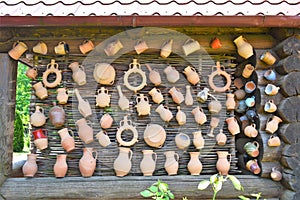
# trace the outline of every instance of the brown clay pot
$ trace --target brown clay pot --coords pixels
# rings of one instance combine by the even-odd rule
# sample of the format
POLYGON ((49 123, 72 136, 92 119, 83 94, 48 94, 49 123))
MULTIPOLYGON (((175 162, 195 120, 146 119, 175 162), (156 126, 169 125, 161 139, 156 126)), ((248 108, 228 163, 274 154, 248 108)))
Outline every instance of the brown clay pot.
POLYGON ((240 133, 240 129, 239 124, 238 124, 236 119, 234 118, 236 117, 230 117, 225 120, 228 125, 228 129, 229 131, 232 135, 236 135, 236 134, 240 133))
POLYGON ((98 154, 96 150, 93 150, 93 148, 83 148, 83 155, 79 161, 79 169, 83 177, 91 177, 93 174, 96 167, 96 162, 97 156, 98 154), (92 154, 95 153, 95 155, 92 154))
POLYGON ((66 160, 66 156, 68 155, 65 154, 59 154, 61 155, 57 155, 56 163, 55 164, 53 168, 54 173, 56 178, 61 178, 65 177, 66 173, 67 173, 68 167, 66 160))
POLYGON ((189 171, 191 175, 200 175, 200 174, 202 170, 202 164, 200 160, 199 159, 200 152, 189 152, 190 156, 190 161, 189 161, 187 166, 188 170, 189 171))
POLYGON ((59 103, 60 104, 66 104, 68 100, 68 96, 69 98, 67 91, 67 89, 65 88, 58 88, 57 91, 57 100, 59 103))
POLYGON ((122 177, 127 175, 130 172, 132 164, 131 165, 131 161, 133 153, 130 148, 120 147, 119 148, 119 154, 115 161, 114 162, 113 166, 116 174, 116 176, 122 177))
POLYGON ((60 127, 64 125, 65 121, 65 112, 63 108, 58 106, 57 107, 55 102, 53 103, 54 107, 52 107, 49 111, 49 118, 52 124, 56 127, 60 127))
POLYGON ((179 155, 173 151, 168 151, 164 152, 165 157, 166 155, 166 160, 164 166, 165 170, 167 171, 168 175, 176 175, 178 170, 179 165, 178 160, 179 162, 179 155))
POLYGON ((156 163, 157 157, 156 153, 151 150, 142 150, 143 154, 143 158, 140 164, 140 168, 144 176, 152 176, 152 175, 155 170, 156 163), (154 155, 154 159, 153 157, 154 155))
POLYGON ((82 118, 78 120, 77 119, 76 123, 78 131, 79 138, 86 144, 88 144, 92 142, 93 142, 94 138, 93 140, 93 131, 92 127, 88 125, 88 123, 85 118, 82 118))
POLYGON ((216 165, 217 170, 218 170, 220 175, 226 175, 224 176, 228 175, 229 169, 230 171, 231 154, 230 154, 226 151, 217 151, 218 159, 216 165), (228 158, 227 160, 228 155, 230 156, 230 160, 228 162, 228 158))
POLYGON ((36 163, 37 154, 28 154, 27 156, 27 160, 24 165, 23 164, 22 170, 24 177, 34 177, 34 176, 36 173, 38 169, 38 167, 36 163))
POLYGON ((74 151, 75 147, 74 135, 72 131, 73 130, 68 130, 67 128, 64 128, 58 131, 58 132, 61 138, 61 144, 64 149, 68 152, 74 151), (73 137, 72 138, 69 134, 69 131, 73 134, 73 137))
POLYGON ((193 143, 197 150, 198 149, 202 149, 204 147, 205 141, 203 137, 202 138, 202 134, 201 131, 195 131, 197 132, 193 132, 193 137, 194 135, 193 142, 193 143))

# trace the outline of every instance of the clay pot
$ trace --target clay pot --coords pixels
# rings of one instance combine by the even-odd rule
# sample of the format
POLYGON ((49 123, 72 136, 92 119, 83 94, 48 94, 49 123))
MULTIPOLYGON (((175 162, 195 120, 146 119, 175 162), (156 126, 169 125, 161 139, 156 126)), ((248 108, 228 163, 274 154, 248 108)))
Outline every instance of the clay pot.
POLYGON ((160 90, 154 87, 155 88, 153 88, 147 93, 150 95, 151 95, 153 102, 158 103, 156 104, 160 104, 164 99, 162 94, 160 90))
POLYGON ((59 55, 64 55, 68 53, 69 53, 69 47, 67 43, 63 41, 59 42, 57 46, 54 47, 54 52, 59 55))
POLYGON ((171 39, 166 41, 162 44, 161 48, 160 55, 162 58, 166 58, 172 53, 172 49, 173 39, 171 39))
POLYGON ((194 116, 195 121, 199 124, 202 125, 207 121, 207 118, 203 110, 203 109, 198 106, 192 110, 192 113, 194 116))
POLYGON ((271 135, 269 139, 268 140, 268 146, 273 147, 277 147, 281 145, 281 142, 279 137, 277 136, 271 135))
POLYGON ((187 39, 182 47, 183 53, 184 51, 185 56, 187 56, 195 52, 200 49, 200 45, 199 42, 193 39, 187 39))
POLYGON ((78 131, 79 138, 86 144, 88 144, 92 142, 93 142, 94 138, 93 140, 93 131, 92 127, 88 125, 86 119, 84 118, 82 118, 78 120, 77 119, 76 124, 78 131))
POLYGON ((253 47, 247 42, 245 38, 242 37, 244 36, 240 36, 233 41, 237 47, 237 51, 239 55, 245 59, 248 59, 250 57, 254 54, 253 51, 253 47))
POLYGON ((185 100, 185 104, 188 106, 192 106, 193 104, 193 98, 191 93, 191 89, 190 85, 186 85, 186 91, 185 100))
POLYGON ((172 99, 176 104, 179 104, 183 102, 184 101, 184 97, 183 95, 177 88, 173 87, 169 90, 170 95, 171 93, 172 99))
POLYGON ((237 89, 241 89, 244 85, 244 83, 242 79, 243 78, 235 78, 234 81, 234 85, 237 89))
POLYGON ((273 167, 271 172, 270 175, 271 179, 274 181, 280 181, 282 178, 282 173, 277 169, 275 168, 277 167, 273 167))
POLYGON ((46 55, 47 53, 48 48, 47 47, 46 43, 45 43, 41 41, 37 43, 33 48, 33 52, 39 54, 46 55))
POLYGON ((48 146, 47 130, 45 129, 39 129, 32 132, 32 133, 34 137, 34 143, 36 147, 40 150, 43 150, 47 148, 48 146), (44 133, 45 131, 45 135, 44 133))
POLYGON ((110 99, 111 95, 108 94, 108 90, 106 88, 102 87, 101 88, 97 90, 96 101, 96 106, 99 106, 101 108, 108 107, 110 103, 110 99))
POLYGON ((70 152, 74 150, 75 148, 74 134, 73 134, 72 130, 68 130, 68 128, 64 128, 58 131, 59 136, 60 134, 61 140, 61 144, 64 149, 68 152, 70 152), (70 131, 73 137, 72 138, 69 134, 70 131))
POLYGON ((247 170, 248 170, 255 174, 259 174, 261 171, 261 170, 256 159, 252 160, 249 160, 246 164, 246 166, 247 170))
POLYGON ((119 106, 121 110, 128 110, 129 108, 129 100, 125 97, 127 96, 123 95, 121 88, 120 84, 119 86, 118 84, 117 88, 119 96, 118 105, 119 106))
POLYGON ((81 115, 86 118, 87 117, 92 115, 92 111, 89 103, 88 100, 84 100, 79 93, 78 89, 74 89, 74 91, 76 95, 78 102, 78 109, 81 115))
POLYGON ((246 106, 250 108, 254 106, 255 104, 255 96, 251 96, 253 97, 249 97, 245 100, 245 104, 248 105, 246 106))
POLYGON ((102 147, 106 147, 110 145, 111 143, 110 139, 106 132, 104 131, 99 131, 101 132, 97 133, 96 138, 97 138, 99 143, 102 147))
POLYGON ((170 66, 168 66, 168 67, 164 69, 164 73, 166 74, 167 79, 170 83, 174 83, 178 81, 180 77, 179 73, 174 67, 170 66))
POLYGON ((189 171, 191 175, 200 175, 200 174, 202 170, 202 164, 200 160, 199 159, 200 152, 189 152, 190 156, 190 161, 189 161, 187 166, 188 170, 189 171))
POLYGON ((9 56, 15 60, 18 60, 22 55, 28 48, 26 44, 23 42, 18 41, 13 44, 13 48, 8 52, 9 56))
POLYGON ((275 105, 274 100, 270 99, 272 100, 269 100, 269 101, 265 103, 264 107, 264 111, 270 113, 272 113, 276 111, 277 110, 277 106, 275 105))
POLYGON ((149 103, 148 97, 143 94, 138 94, 136 98, 137 105, 135 107, 137 108, 138 116, 150 115, 148 114, 150 114, 151 106, 149 103))
POLYGON ((226 144, 227 140, 227 136, 224 134, 222 129, 221 128, 219 132, 216 136, 216 140, 218 145, 223 146, 226 144))
POLYGON ((52 124, 56 127, 60 127, 64 125, 65 121, 65 112, 63 108, 58 106, 57 107, 55 102, 53 103, 54 107, 52 107, 49 111, 49 118, 52 124))
POLYGON ((82 54, 85 54, 93 50, 94 49, 94 45, 92 41, 90 40, 85 40, 79 47, 80 50, 82 54))
POLYGON ((133 153, 130 149, 131 148, 119 147, 119 154, 115 161, 114 162, 113 166, 116 174, 116 176, 122 177, 127 175, 131 169, 131 165, 132 167, 131 161, 133 153))
POLYGON ((138 55, 142 53, 148 49, 149 48, 145 41, 138 40, 135 45, 134 48, 136 52, 138 55))
POLYGON ((240 133, 240 128, 238 123, 237 122, 237 121, 235 117, 230 117, 225 120, 228 125, 228 129, 229 131, 232 135, 236 135, 236 134, 240 133))
POLYGON ((275 71, 270 69, 268 70, 264 73, 264 78, 270 81, 275 81, 276 79, 276 73, 274 72, 275 71))
POLYGON ((200 78, 197 72, 196 72, 195 68, 189 66, 185 68, 183 72, 186 76, 188 81, 193 85, 196 85, 200 80, 200 78))
POLYGON ((226 109, 229 110, 234 110, 236 105, 234 98, 235 95, 230 93, 229 93, 225 96, 227 96, 226 105, 226 109))
POLYGON ((28 154, 27 156, 27 160, 24 165, 23 164, 22 170, 24 177, 34 177, 34 176, 37 172, 38 171, 38 167, 36 163, 37 154, 28 154))
POLYGON ((229 169, 230 171, 231 154, 230 154, 226 151, 217 151, 218 159, 216 163, 216 167, 220 175, 226 175, 224 176, 228 175, 229 169), (227 158, 229 154, 230 160, 229 158, 229 162, 227 158))
POLYGON ((197 100, 201 103, 205 103, 207 101, 209 93, 209 89, 208 88, 204 88, 204 89, 200 91, 197 95, 197 100))
POLYGON ((43 86, 42 82, 37 82, 37 83, 33 85, 33 87, 35 91, 36 96, 40 99, 43 100, 47 98, 48 97, 48 93, 46 88, 44 87, 43 86))
POLYGON ((111 128, 113 121, 113 119, 110 114, 107 113, 103 115, 100 120, 100 124, 101 128, 106 129, 111 128))
POLYGON ((29 67, 26 72, 26 76, 31 79, 34 80, 35 80, 36 76, 37 78, 38 72, 36 67, 30 68, 32 67, 29 67))
POLYGON ((254 111, 256 110, 250 110, 250 109, 246 111, 246 115, 249 120, 253 122, 254 121, 258 119, 258 114, 254 111))
POLYGON ((234 94, 237 100, 241 100, 244 99, 245 95, 246 97, 246 92, 244 90, 240 89, 239 89, 235 91, 234 94))
POLYGON ((180 106, 177 106, 178 113, 177 111, 176 115, 176 119, 179 125, 184 125, 186 122, 186 117, 185 113, 181 110, 180 111, 180 106))
POLYGON ((256 88, 256 86, 254 82, 252 81, 248 81, 245 85, 245 92, 249 94, 253 92, 256 88))
POLYGON ((48 64, 45 72, 43 72, 42 80, 44 85, 49 88, 54 88, 61 84, 62 76, 62 72, 63 71, 59 70, 59 65, 56 63, 54 59, 51 59, 51 62, 48 64), (50 74, 55 74, 55 80, 51 82, 48 81, 48 78, 50 74))
POLYGON ((275 85, 271 84, 267 84, 267 86, 265 88, 265 93, 269 96, 273 96, 277 94, 280 88, 281 87, 276 87, 275 85))
POLYGON ((251 64, 246 64, 244 70, 243 68, 242 76, 245 78, 249 78, 252 74, 255 69, 251 64))
POLYGON ((180 133, 175 136, 175 141, 176 145, 179 149, 183 150, 188 148, 190 144, 190 139, 188 135, 184 133, 180 133))
POLYGON ((119 41, 121 40, 119 40, 118 39, 106 45, 105 50, 104 48, 104 52, 105 52, 107 56, 112 56, 116 54, 119 50, 123 48, 123 44, 119 41))
POLYGON ((145 130, 144 131, 144 139, 147 144, 152 147, 161 148, 164 143, 166 139, 166 133, 163 127, 157 124, 147 124, 147 126, 145 130))
POLYGON ((68 167, 66 160, 67 155, 65 154, 59 154, 61 155, 57 155, 56 162, 53 168, 54 173, 56 178, 61 178, 65 177, 66 173, 67 173, 68 167))
POLYGON ((269 51, 265 52, 260 56, 260 60, 264 62, 268 65, 272 65, 276 62, 276 58, 269 52, 267 52, 269 51))
POLYGON ((69 96, 68 95, 67 89, 65 88, 58 88, 57 91, 57 100, 59 103, 60 104, 66 104, 68 100, 69 96))
POLYGON ((176 175, 178 170, 179 165, 178 160, 179 162, 179 155, 173 151, 168 151, 164 152, 165 157, 166 155, 166 160, 164 166, 165 170, 167 171, 168 175, 176 175))
POLYGON ((47 119, 44 114, 44 109, 42 107, 38 106, 36 106, 36 110, 35 111, 30 117, 30 121, 31 125, 36 126, 34 127, 39 127, 43 126, 46 122, 47 119))
POLYGON ((222 47, 222 45, 219 38, 215 38, 210 44, 211 48, 214 49, 218 49, 222 47))
POLYGON ((132 121, 130 120, 128 120, 128 116, 126 114, 123 119, 123 120, 120 121, 120 127, 117 129, 116 138, 120 146, 131 146, 138 142, 138 132, 135 126, 132 125, 132 121), (122 135, 125 131, 131 131, 133 136, 131 140, 129 141, 127 141, 123 140, 122 135))
POLYGON ((252 123, 252 124, 245 127, 244 132, 244 133, 247 137, 254 138, 258 135, 258 131, 256 129, 256 124, 252 123))
POLYGON ((97 83, 99 83, 103 85, 112 85, 114 83, 116 74, 114 67, 107 63, 96 63, 95 66, 93 74, 94 78, 95 79, 97 83))
POLYGON ((154 69, 153 71, 151 67, 151 66, 147 64, 145 64, 149 71, 149 76, 148 76, 151 83, 152 83, 156 86, 160 85, 161 83, 161 77, 158 71, 154 69))
POLYGON ((69 68, 72 70, 72 77, 74 81, 75 82, 80 86, 85 85, 86 83, 86 74, 84 70, 84 67, 77 62, 75 62, 71 63, 68 67, 69 68))
POLYGON ((173 118, 172 112, 167 108, 162 105, 159 105, 156 109, 155 111, 158 113, 159 113, 160 116, 163 121, 168 122, 173 118))
POLYGON ((96 167, 96 161, 98 154, 98 152, 92 148, 83 148, 83 155, 79 161, 79 169, 83 177, 91 177, 93 174, 96 167), (95 155, 92 154, 95 153, 95 155))
POLYGON ((266 126, 266 132, 273 134, 273 133, 277 131, 278 127, 278 124, 282 122, 281 118, 277 117, 278 116, 273 116, 273 117, 268 119, 266 126))
POLYGON ((213 114, 215 114, 219 113, 222 108, 222 107, 221 103, 217 100, 212 100, 208 105, 209 112, 213 114))
POLYGON ((252 142, 248 142, 243 146, 245 147, 243 147, 245 151, 246 151, 249 156, 253 157, 257 157, 259 154, 259 143, 256 141, 252 142))
POLYGON ((203 137, 202 136, 202 135, 201 131, 195 131, 197 132, 193 132, 193 137, 194 135, 193 140, 193 145, 194 145, 196 149, 202 149, 204 147, 205 141, 203 137))
POLYGON ((140 168, 143 174, 143 176, 152 176, 152 175, 155 170, 156 162, 157 158, 157 154, 151 150, 142 150, 143 154, 143 158, 140 164, 140 168), (154 159, 153 157, 154 154, 154 159))

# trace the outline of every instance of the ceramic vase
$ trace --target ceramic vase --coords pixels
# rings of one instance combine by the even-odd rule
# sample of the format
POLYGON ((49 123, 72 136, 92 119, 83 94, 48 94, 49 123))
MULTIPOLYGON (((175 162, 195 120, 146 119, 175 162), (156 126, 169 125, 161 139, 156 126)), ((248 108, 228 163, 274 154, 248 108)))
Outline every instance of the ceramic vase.
POLYGON ((261 171, 261 169, 259 165, 258 164, 257 160, 255 159, 253 160, 249 160, 246 164, 247 171, 248 170, 250 171, 254 174, 259 174, 261 171))
POLYGON ((205 141, 203 137, 202 136, 202 132, 200 131, 195 131, 197 132, 193 132, 193 145, 194 145, 196 149, 202 149, 204 147, 205 141))
POLYGON ((259 143, 256 141, 252 141, 254 142, 248 142, 243 146, 245 147, 243 147, 245 151, 246 151, 249 156, 253 157, 257 157, 259 154, 259 143))
POLYGON ((185 105, 190 106, 194 105, 193 104, 193 99, 191 91, 191 89, 190 85, 186 85, 186 90, 185 101, 185 105))
POLYGON ((48 97, 48 93, 46 88, 43 86, 42 82, 38 82, 34 84, 33 87, 35 91, 36 96, 40 99, 43 100, 47 98, 48 97))
POLYGON ((99 131, 101 132, 97 133, 96 138, 97 138, 99 143, 102 147, 106 147, 110 145, 111 143, 110 139, 106 132, 104 131, 99 131))
POLYGON ((64 128, 58 131, 59 136, 60 134, 61 140, 61 144, 64 149, 68 152, 74 151, 75 147, 74 135, 72 131, 72 130, 68 130, 68 128, 64 128), (69 131, 73 134, 73 137, 72 137, 69 135, 69 131))
POLYGON ((129 101, 125 95, 123 93, 121 89, 121 86, 119 85, 118 84, 117 88, 119 96, 118 105, 119 106, 121 110, 128 110, 129 108, 129 101))
POLYGON ((234 110, 236 105, 234 98, 234 96, 236 95, 229 93, 225 96, 227 96, 226 103, 226 109, 229 110, 234 110))
POLYGON ((110 104, 110 99, 111 95, 108 94, 108 90, 104 87, 101 87, 101 88, 97 90, 96 101, 96 106, 99 106, 101 108, 108 107, 110 104))
POLYGON ((258 132, 256 128, 256 124, 252 123, 252 124, 245 127, 244 132, 244 133, 247 137, 254 138, 258 135, 258 132))
POLYGON ((253 55, 254 54, 253 52, 253 48, 246 40, 243 36, 240 36, 234 40, 234 42, 237 47, 237 51, 239 55, 245 59, 247 59, 253 55))
POLYGON ((268 119, 266 126, 266 132, 273 134, 273 133, 277 131, 278 127, 278 124, 282 122, 281 118, 278 117, 274 115, 273 117, 268 119))
POLYGON ((184 101, 184 97, 183 95, 177 88, 173 87, 169 90, 170 95, 171 93, 172 99, 176 104, 179 104, 183 102, 184 101))
POLYGON ((69 96, 68 95, 67 89, 65 88, 58 88, 57 91, 57 96, 56 98, 60 105, 61 104, 66 104, 68 100, 69 96))
POLYGON ((178 81, 180 77, 179 73, 174 67, 170 66, 168 66, 168 67, 164 69, 164 73, 166 74, 167 79, 170 83, 174 83, 178 81))
POLYGON ((196 72, 195 68, 189 66, 185 68, 183 72, 186 76, 188 81, 193 85, 196 85, 200 80, 200 78, 197 72, 196 72))
POLYGON ((161 48, 160 55, 162 58, 167 58, 172 52, 173 39, 170 39, 166 41, 162 44, 161 48))
POLYGON ((158 103, 156 104, 161 104, 159 103, 163 102, 164 99, 162 94, 160 90, 154 87, 154 88, 151 89, 148 93, 152 98, 153 102, 158 103))
POLYGON ((217 151, 218 159, 216 165, 216 167, 220 175, 226 175, 224 176, 228 175, 229 169, 230 171, 231 154, 230 154, 226 151, 217 151), (228 159, 228 154, 230 157, 229 161, 228 159))
POLYGON ((151 83, 152 83, 156 86, 160 85, 162 81, 161 82, 161 77, 158 71, 154 69, 154 70, 152 69, 150 65, 146 64, 147 69, 148 67, 149 72, 149 76, 148 76, 151 83))
POLYGON ((218 145, 223 146, 226 144, 227 140, 227 136, 224 134, 222 129, 221 128, 219 132, 216 136, 216 140, 218 145))
POLYGON ((57 155, 56 162, 53 168, 54 173, 56 178, 61 178, 65 177, 66 173, 67 173, 68 167, 66 160, 67 155, 65 154, 59 154, 61 155, 57 155))
POLYGON ((190 143, 190 139, 188 135, 184 133, 180 133, 176 135, 175 138, 175 143, 178 148, 182 150, 187 149, 189 147, 190 143))
POLYGON ((53 126, 57 128, 63 126, 65 123, 65 112, 63 108, 59 106, 56 106, 56 104, 54 101, 53 105, 54 105, 49 111, 49 118, 53 126))
POLYGON ((44 114, 44 109, 42 107, 38 106, 36 106, 36 110, 35 111, 30 117, 30 121, 31 125, 36 126, 34 127, 39 127, 43 126, 46 122, 46 118, 47 119, 44 114))
POLYGON ((79 161, 79 169, 83 177, 91 177, 93 174, 95 170, 96 166, 97 155, 97 151, 92 148, 83 148, 83 155, 79 161), (95 155, 92 154, 94 153, 95 155))
POLYGON ((81 115, 86 118, 87 117, 92 115, 92 112, 91 107, 88 101, 89 100, 84 100, 81 96, 78 90, 79 89, 74 89, 74 91, 76 95, 78 102, 78 109, 81 115))
POLYGON ((79 138, 86 144, 89 144, 94 141, 93 136, 93 131, 92 127, 88 125, 88 123, 85 118, 82 118, 78 120, 77 119, 76 124, 78 131, 79 138))
POLYGON ((86 74, 84 70, 84 67, 77 62, 75 62, 71 63, 68 67, 72 70, 72 77, 74 81, 75 82, 80 86, 85 85, 87 81, 86 80, 86 74))
POLYGON ((152 175, 155 170, 156 163, 157 157, 156 153, 151 150, 142 150, 143 154, 143 158, 140 164, 140 168, 144 176, 152 176, 152 175))
POLYGON ((217 100, 211 100, 213 101, 209 102, 208 107, 210 113, 215 114, 219 113, 221 111, 222 107, 221 103, 217 100))
POLYGON ((143 116, 148 115, 150 114, 151 106, 149 103, 148 97, 143 94, 138 94, 136 98, 137 105, 135 107, 137 108, 138 116, 143 116))
POLYGON ((164 167, 168 174, 169 175, 176 175, 178 171, 179 163, 178 164, 179 159, 179 155, 173 151, 168 151, 164 152, 164 154, 166 158, 166 160, 164 164, 164 167))
POLYGON ((199 124, 202 125, 207 121, 207 118, 203 110, 203 109, 198 106, 192 110, 192 113, 194 116, 195 121, 199 124))
POLYGON ((110 114, 106 113, 101 117, 100 122, 100 124, 101 128, 106 129, 111 128, 113 121, 113 119, 110 114))
POLYGON ((127 175, 130 172, 132 164, 131 165, 131 161, 133 153, 130 149, 131 148, 119 147, 119 154, 118 156, 114 162, 113 166, 116 174, 116 176, 122 177, 127 175))
POLYGON ((38 167, 36 162, 37 154, 28 154, 27 156, 27 160, 24 165, 23 164, 22 170, 24 177, 35 177, 33 176, 37 173, 38 167))
POLYGON ((190 161, 189 161, 187 166, 188 170, 189 171, 191 175, 200 175, 200 174, 202 170, 202 164, 200 160, 199 159, 200 152, 189 152, 190 156, 190 161))
POLYGON ((168 122, 173 118, 172 112, 167 108, 165 108, 162 104, 158 106, 155 111, 158 113, 159 113, 160 116, 163 121, 168 122))
POLYGON ((177 110, 178 110, 176 114, 176 119, 179 125, 184 125, 186 122, 186 116, 184 112, 180 109, 180 106, 177 106, 177 110))
POLYGON ((225 120, 228 126, 228 128, 229 132, 233 135, 235 135, 239 133, 240 133, 240 129, 239 124, 238 124, 236 119, 234 118, 236 117, 230 117, 225 120))

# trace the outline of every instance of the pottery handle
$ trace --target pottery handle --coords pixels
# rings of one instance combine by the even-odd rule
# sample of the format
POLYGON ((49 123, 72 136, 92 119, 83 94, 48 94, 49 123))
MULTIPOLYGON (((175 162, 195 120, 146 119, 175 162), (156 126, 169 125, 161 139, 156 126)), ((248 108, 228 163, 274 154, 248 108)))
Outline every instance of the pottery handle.
POLYGON ((158 93, 161 93, 161 90, 158 88, 156 89, 158 93))
POLYGON ((143 41, 139 39, 140 40, 137 40, 135 45, 138 45, 142 43, 143 41))
POLYGON ((274 100, 272 99, 267 102, 271 103, 274 103, 274 100))
POLYGON ((17 41, 13 43, 13 48, 17 46, 20 42, 21 41, 17 41))
POLYGON ((190 67, 192 71, 196 72, 196 69, 194 67, 190 67))
POLYGON ((104 93, 108 94, 108 89, 104 89, 104 93))
POLYGON ((185 46, 186 44, 196 41, 193 39, 187 39, 184 44, 185 46))
POLYGON ((91 126, 93 124, 90 120, 86 120, 86 123, 91 126))
POLYGON ((122 120, 119 122, 120 126, 120 127, 124 126, 125 123, 124 120, 122 120))
POLYGON ((153 151, 154 158, 154 162, 156 162, 157 158, 157 154, 154 152, 153 151))
POLYGON ((162 43, 161 48, 162 50, 164 46, 172 40, 170 39, 168 40, 166 40, 162 43))
POLYGON ((256 128, 256 124, 255 125, 254 123, 250 125, 254 128, 256 128))
POLYGON ((93 158, 96 160, 98 156, 98 151, 97 150, 93 150, 92 152, 93 158), (95 155, 94 157, 93 153, 95 153, 95 155))
POLYGON ((232 156, 230 155, 232 154, 228 154, 229 158, 229 163, 231 163, 232 156))
POLYGON ((97 92, 98 95, 101 91, 101 89, 98 89, 97 92))
POLYGON ((257 150, 259 147, 259 143, 256 141, 253 142, 253 143, 256 147, 257 150))
POLYGON ((123 94, 121 88, 121 86, 119 85, 117 85, 117 90, 120 98, 121 96, 122 98, 123 94))
POLYGON ((83 65, 79 65, 79 69, 80 67, 84 72, 85 69, 83 65))
POLYGON ((175 157, 175 159, 178 163, 179 159, 179 156, 176 152, 174 155, 175 157))
POLYGON ((67 130, 71 133, 71 134, 73 137, 74 139, 74 132, 70 129, 67 130))
POLYGON ((45 131, 45 135, 48 136, 48 130, 46 129, 42 129, 42 131, 45 131))
POLYGON ((41 107, 37 106, 39 111, 44 114, 44 109, 41 107))
POLYGON ((55 63, 52 65, 55 69, 59 69, 57 68, 59 67, 57 63, 55 63))
POLYGON ((133 155, 133 154, 132 150, 129 150, 129 160, 131 160, 133 155))

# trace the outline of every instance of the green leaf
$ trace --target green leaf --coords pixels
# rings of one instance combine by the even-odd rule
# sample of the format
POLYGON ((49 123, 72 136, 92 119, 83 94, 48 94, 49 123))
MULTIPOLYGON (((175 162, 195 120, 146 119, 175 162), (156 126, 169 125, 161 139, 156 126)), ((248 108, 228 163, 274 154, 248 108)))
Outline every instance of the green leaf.
POLYGON ((164 192, 165 194, 168 190, 168 184, 161 182, 158 186, 160 191, 164 192))
POLYGON ((153 186, 151 186, 147 189, 154 193, 158 192, 158 190, 157 186, 151 185, 153 186))
POLYGON ((241 190, 243 189, 241 184, 239 180, 235 177, 236 176, 231 175, 226 176, 229 178, 233 185, 235 189, 240 191, 241 190))
POLYGON ((211 176, 210 179, 210 183, 213 184, 216 180, 217 182, 217 178, 218 174, 215 174, 211 176))
POLYGON ((175 198, 174 194, 170 191, 168 191, 168 194, 171 199, 174 199, 175 198))
POLYGON ((198 185, 198 188, 199 190, 203 190, 207 188, 210 184, 210 181, 206 180, 201 181, 198 185))
POLYGON ((242 200, 249 200, 251 199, 246 197, 242 195, 241 196, 237 196, 242 200))
POLYGON ((222 188, 223 182, 221 181, 216 181, 218 182, 214 183, 214 188, 215 192, 217 192, 221 190, 222 188))
POLYGON ((145 190, 139 193, 144 197, 151 197, 155 194, 153 193, 148 190, 145 190))

